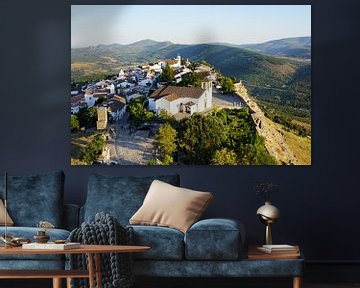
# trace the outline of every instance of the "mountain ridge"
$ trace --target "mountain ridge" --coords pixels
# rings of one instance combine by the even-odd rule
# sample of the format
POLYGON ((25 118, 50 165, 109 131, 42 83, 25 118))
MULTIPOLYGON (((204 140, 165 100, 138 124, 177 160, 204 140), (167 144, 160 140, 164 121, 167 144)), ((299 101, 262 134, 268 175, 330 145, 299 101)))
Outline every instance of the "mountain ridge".
POLYGON ((238 46, 254 51, 274 56, 280 56, 302 58, 307 59, 311 59, 311 36, 305 36, 301 37, 294 37, 268 41, 263 43, 247 44, 240 45, 238 46))
MULTIPOLYGON (((178 54, 184 59, 188 58, 193 61, 198 62, 204 60, 212 65, 226 76, 234 76, 235 78, 243 80, 250 84, 248 88, 251 94, 257 97, 277 102, 278 104, 301 108, 310 109, 310 79, 311 69, 306 69, 302 68, 307 65, 311 66, 311 62, 307 63, 291 59, 285 59, 268 55, 242 47, 208 43, 200 44, 175 44, 168 41, 164 41, 160 42, 149 39, 146 39, 129 44, 123 45, 110 45, 90 46, 86 48, 77 48, 71 50, 71 57, 72 79, 74 80, 89 73, 102 72, 107 72, 116 73, 122 68, 130 67, 166 58, 175 58, 178 54), (304 92, 300 94, 291 90, 290 87, 301 87, 304 92), (301 68, 301 73, 297 72, 301 68), (306 93, 306 97, 302 95, 306 93)), ((288 40, 292 43, 295 40, 288 40)))

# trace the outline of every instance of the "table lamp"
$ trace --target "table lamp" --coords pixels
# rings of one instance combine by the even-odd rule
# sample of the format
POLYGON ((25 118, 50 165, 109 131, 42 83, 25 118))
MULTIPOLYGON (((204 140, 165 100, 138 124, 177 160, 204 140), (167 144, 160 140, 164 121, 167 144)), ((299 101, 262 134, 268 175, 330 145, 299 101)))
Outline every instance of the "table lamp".
POLYGON ((280 215, 278 208, 270 204, 272 203, 268 201, 266 201, 264 205, 260 207, 257 211, 257 214, 261 222, 262 222, 265 226, 266 224, 264 241, 266 245, 272 245, 271 225, 276 222, 280 215))

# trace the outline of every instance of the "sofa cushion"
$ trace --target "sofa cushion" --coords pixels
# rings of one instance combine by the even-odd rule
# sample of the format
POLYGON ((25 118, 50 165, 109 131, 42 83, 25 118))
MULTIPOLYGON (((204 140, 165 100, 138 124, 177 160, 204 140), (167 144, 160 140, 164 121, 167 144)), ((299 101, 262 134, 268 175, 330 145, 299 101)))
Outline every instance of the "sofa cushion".
MULTIPOLYGON (((25 255, 0 255, 0 260, 56 260, 60 260, 64 259, 64 255, 29 255, 23 254, 25 255)), ((39 231, 43 229, 34 227, 7 227, 7 233, 15 237, 24 237, 33 240, 33 236, 39 231)), ((69 231, 61 229, 50 229, 46 232, 50 237, 50 241, 59 240, 63 240, 67 239, 70 233, 69 231)), ((0 235, 5 235, 5 228, 0 226, 0 235)))
POLYGON ((153 180, 158 179, 167 183, 177 186, 179 185, 179 175, 145 176, 147 177, 119 176, 106 176, 97 174, 93 174, 89 176, 88 187, 88 191, 86 201, 84 207, 84 221, 89 222, 93 221, 96 213, 101 212, 105 212, 115 217, 121 225, 126 226, 129 222, 130 217, 137 211, 142 204, 146 194, 153 180))
POLYGON ((6 219, 6 223, 8 226, 12 226, 14 223, 13 221, 7 212, 5 216, 5 206, 2 200, 0 198, 0 226, 4 226, 5 224, 5 217, 6 219))
POLYGON ((185 236, 185 258, 188 260, 233 260, 238 259, 242 250, 245 237, 245 232, 242 225, 235 220, 227 219, 207 219, 195 223, 187 232, 185 236))
POLYGON ((134 231, 134 245, 148 246, 152 247, 148 252, 134 253, 135 259, 167 260, 182 260, 184 257, 184 234, 178 230, 170 228, 153 226, 132 226, 134 231))
POLYGON ((141 225, 163 226, 177 229, 185 233, 191 225, 199 219, 213 198, 212 193, 206 192, 202 192, 178 187, 156 180, 154 180, 150 187, 142 205, 138 211, 134 214, 130 220, 130 224, 141 225))
MULTIPOLYGON (((62 227, 63 205, 64 173, 61 171, 47 173, 29 176, 8 176, 8 211, 16 226, 32 227, 36 226, 38 222, 44 220, 54 224, 56 228, 62 227)), ((4 194, 3 189, 3 185, 0 185, 0 195, 4 194)), ((3 183, 3 175, 0 178, 0 183, 3 183)))

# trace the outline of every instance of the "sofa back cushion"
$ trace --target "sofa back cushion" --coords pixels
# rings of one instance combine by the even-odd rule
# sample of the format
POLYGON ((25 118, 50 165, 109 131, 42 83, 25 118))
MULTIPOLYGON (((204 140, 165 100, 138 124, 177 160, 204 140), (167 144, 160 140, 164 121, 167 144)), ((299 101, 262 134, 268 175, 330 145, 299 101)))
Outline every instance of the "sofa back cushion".
POLYGON ((176 186, 180 186, 180 179, 178 174, 154 176, 137 177, 131 176, 108 176, 97 174, 93 174, 89 176, 87 198, 83 209, 84 217, 84 221, 88 222, 93 221, 95 214, 99 212, 105 212, 115 217, 121 225, 127 225, 132 215, 140 208, 152 182, 156 179, 176 186))
MULTIPOLYGON (((64 179, 64 173, 60 171, 46 173, 28 176, 8 176, 8 212, 16 226, 35 227, 39 221, 47 221, 55 225, 56 229, 62 227, 63 205, 64 179)), ((3 185, 0 185, 0 195, 4 197, 3 185)), ((3 175, 0 178, 0 183, 4 182, 3 175)))

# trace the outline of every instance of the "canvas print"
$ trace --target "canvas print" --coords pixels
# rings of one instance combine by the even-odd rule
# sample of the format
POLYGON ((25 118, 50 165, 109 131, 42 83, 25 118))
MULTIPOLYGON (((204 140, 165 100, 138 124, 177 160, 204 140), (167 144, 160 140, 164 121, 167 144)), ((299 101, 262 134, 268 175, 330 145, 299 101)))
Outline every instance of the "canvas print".
POLYGON ((311 5, 71 5, 71 118, 71 165, 306 165, 311 165, 311 5))

